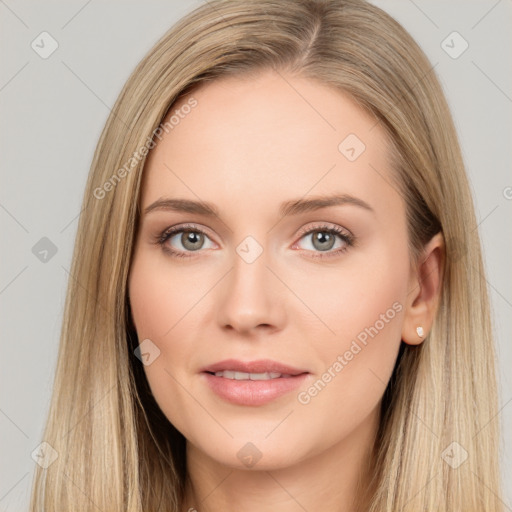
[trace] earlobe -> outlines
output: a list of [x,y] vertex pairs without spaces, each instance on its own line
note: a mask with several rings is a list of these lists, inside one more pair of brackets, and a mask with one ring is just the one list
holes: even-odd
[[444,239],[442,233],[437,233],[426,245],[417,266],[412,275],[402,330],[402,339],[406,344],[417,345],[423,342],[431,329],[437,311],[442,289],[445,253]]

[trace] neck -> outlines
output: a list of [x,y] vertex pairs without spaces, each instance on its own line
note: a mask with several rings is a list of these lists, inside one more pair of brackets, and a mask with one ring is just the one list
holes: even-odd
[[246,512],[270,512],[278,509],[282,512],[295,512],[321,509],[324,512],[360,512],[367,509],[369,497],[369,486],[371,478],[373,445],[378,425],[378,415],[375,410],[369,418],[349,436],[333,446],[329,446],[308,458],[299,461],[289,466],[268,470],[244,469],[229,467],[219,463],[187,441],[187,478],[183,511],[212,512],[232,512],[242,510]]

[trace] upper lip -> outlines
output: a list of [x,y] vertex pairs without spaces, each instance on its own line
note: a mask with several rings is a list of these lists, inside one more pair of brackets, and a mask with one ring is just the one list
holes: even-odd
[[235,371],[249,373],[260,373],[273,372],[288,375],[297,375],[305,373],[309,373],[307,371],[275,361],[267,359],[255,360],[246,362],[234,359],[227,359],[207,366],[201,369],[202,372],[209,372],[214,373],[220,371]]

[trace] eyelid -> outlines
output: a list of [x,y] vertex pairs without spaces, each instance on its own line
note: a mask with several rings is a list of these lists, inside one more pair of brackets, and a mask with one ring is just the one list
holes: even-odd
[[168,238],[173,235],[182,231],[196,231],[201,233],[207,236],[211,239],[212,238],[211,233],[209,229],[203,226],[197,224],[191,223],[183,223],[185,224],[180,224],[168,227],[162,233],[157,236],[157,239],[163,239]]
[[312,231],[324,229],[328,230],[333,229],[331,230],[339,231],[339,234],[346,236],[346,238],[351,240],[354,239],[354,235],[347,229],[336,224],[324,221],[317,221],[316,223],[310,224],[300,229],[297,235],[300,238],[305,235],[311,233]]

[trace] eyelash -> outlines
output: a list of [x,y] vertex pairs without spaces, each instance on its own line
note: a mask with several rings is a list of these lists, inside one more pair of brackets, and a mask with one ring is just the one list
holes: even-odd
[[[355,237],[347,232],[336,226],[333,227],[322,224],[308,229],[300,233],[299,240],[308,235],[318,232],[324,232],[338,236],[345,244],[345,246],[334,251],[322,253],[322,251],[315,251],[318,253],[310,257],[314,258],[325,259],[335,257],[347,251],[349,247],[355,246]],[[155,242],[160,245],[164,251],[172,257],[185,258],[193,257],[193,254],[186,254],[200,251],[177,251],[168,247],[165,243],[174,235],[183,232],[188,231],[200,233],[206,236],[209,236],[205,231],[194,225],[187,224],[168,228],[158,235]]]

